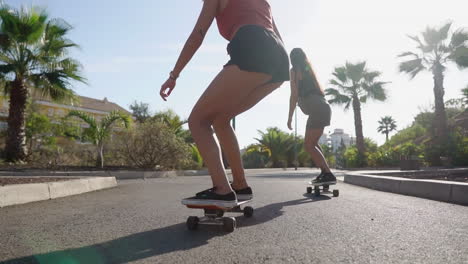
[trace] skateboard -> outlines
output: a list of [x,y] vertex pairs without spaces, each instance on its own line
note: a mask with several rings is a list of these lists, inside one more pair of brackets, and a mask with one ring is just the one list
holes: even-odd
[[307,184],[312,186],[307,187],[306,191],[310,194],[312,191],[313,189],[315,197],[316,196],[320,196],[321,193],[326,193],[330,194],[330,192],[333,196],[334,197],[338,197],[339,195],[339,191],[338,189],[334,189],[331,193],[329,189],[330,187],[330,185],[336,185],[336,183],[330,184],[324,184],[320,183],[318,184],[314,183],[311,181],[310,180]]
[[233,217],[223,217],[226,212],[238,213],[242,213],[245,217],[249,218],[253,216],[254,210],[251,206],[246,206],[242,209],[245,204],[251,201],[251,199],[247,200],[238,200],[235,206],[226,206],[221,204],[211,203],[207,203],[202,200],[196,199],[194,197],[182,199],[182,204],[188,208],[195,209],[204,209],[204,216],[200,218],[196,216],[189,216],[186,223],[188,230],[193,231],[197,229],[199,225],[216,225],[223,226],[223,229],[227,232],[233,232],[236,227],[236,219]]

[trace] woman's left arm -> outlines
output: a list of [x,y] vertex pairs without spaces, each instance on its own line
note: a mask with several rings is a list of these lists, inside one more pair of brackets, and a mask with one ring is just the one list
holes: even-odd
[[182,71],[202,44],[205,36],[213,21],[217,13],[219,0],[204,0],[204,4],[198,19],[194,28],[192,32],[186,42],[180,54],[173,70],[171,71],[170,76],[167,80],[161,87],[160,95],[166,102],[166,98],[170,95],[176,84],[176,80]]
[[298,99],[298,95],[297,78],[296,74],[294,70],[291,70],[290,74],[291,76],[290,87],[291,85],[291,91],[290,100],[288,117],[288,121],[287,125],[290,130],[292,130],[292,118],[297,105]]

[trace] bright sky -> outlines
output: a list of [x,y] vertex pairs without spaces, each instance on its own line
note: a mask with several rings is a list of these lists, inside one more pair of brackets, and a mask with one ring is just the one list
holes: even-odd
[[[177,88],[166,103],[158,95],[160,85],[165,81],[177,58],[179,52],[194,25],[202,5],[201,0],[174,0],[168,1],[156,0],[84,0],[74,1],[52,0],[7,0],[6,3],[17,7],[24,4],[47,7],[50,16],[63,18],[75,27],[69,38],[81,45],[81,49],[74,52],[73,56],[82,62],[89,86],[78,84],[74,87],[78,94],[95,98],[107,98],[127,108],[135,100],[149,103],[153,112],[170,108],[186,119],[197,99],[228,58],[225,51],[226,41],[220,37],[214,22],[201,49],[181,75]],[[432,77],[429,73],[422,74],[411,81],[407,76],[398,73],[397,69],[399,60],[396,56],[402,52],[412,50],[416,46],[406,35],[414,35],[424,30],[426,26],[439,26],[448,21],[454,21],[454,28],[468,27],[468,1],[458,0],[401,0],[387,1],[365,0],[270,0],[274,15],[288,51],[295,47],[302,47],[307,53],[322,84],[326,88],[334,67],[343,65],[347,61],[355,62],[366,59],[370,69],[383,72],[382,80],[391,82],[387,87],[389,98],[387,102],[368,102],[362,109],[364,136],[372,138],[380,144],[385,141],[385,136],[377,133],[377,121],[386,114],[396,119],[399,129],[406,128],[421,109],[427,109],[433,104]],[[289,91],[288,82],[254,108],[237,118],[237,133],[241,147],[254,143],[259,131],[275,125],[286,131]],[[460,98],[460,90],[468,85],[468,70],[461,71],[452,65],[447,71],[445,84],[446,92],[445,99]],[[341,107],[334,106],[332,124],[326,131],[342,128],[348,133],[355,136],[352,110],[344,112]],[[307,117],[299,113],[298,118],[299,133],[303,134]]]

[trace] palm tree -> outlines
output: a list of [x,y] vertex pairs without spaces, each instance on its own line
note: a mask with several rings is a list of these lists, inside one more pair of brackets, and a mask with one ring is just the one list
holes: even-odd
[[25,111],[28,97],[33,90],[37,90],[42,96],[50,96],[53,100],[58,100],[73,97],[74,93],[70,88],[72,80],[86,82],[80,74],[80,64],[68,56],[68,50],[78,46],[67,38],[67,34],[71,30],[71,26],[61,19],[49,19],[48,15],[42,10],[21,8],[20,10],[14,10],[3,4],[0,4],[0,87],[9,97],[9,106],[8,125],[5,152],[7,161],[21,161],[26,157],[25,133]]
[[91,141],[97,148],[97,166],[104,167],[104,146],[105,140],[110,137],[112,126],[115,122],[120,122],[125,128],[129,128],[131,121],[131,117],[118,111],[114,111],[110,113],[106,116],[98,123],[94,117],[83,112],[72,110],[74,111],[70,111],[67,117],[76,117],[82,120],[89,125],[89,127],[86,132],[86,136],[88,136]]
[[451,62],[462,68],[468,67],[468,33],[463,29],[459,29],[450,34],[452,23],[448,23],[438,29],[427,27],[422,34],[422,39],[418,36],[408,36],[416,42],[417,46],[415,52],[404,52],[398,56],[409,59],[400,63],[399,68],[400,72],[409,74],[411,79],[417,75],[422,71],[429,71],[432,73],[434,82],[435,115],[434,124],[435,131],[434,135],[440,144],[446,142],[448,134],[447,119],[444,102],[444,72],[447,66]]
[[172,110],[168,109],[169,110],[158,112],[151,118],[155,121],[163,122],[165,124],[178,136],[182,136],[183,137],[185,135],[183,127],[183,125],[187,123],[189,121],[183,119]]
[[377,131],[381,133],[386,135],[386,142],[388,142],[388,134],[397,129],[396,121],[390,116],[384,116],[386,117],[382,117],[381,120],[378,121],[379,125],[379,126],[377,129]]
[[267,132],[258,131],[262,138],[255,138],[259,143],[260,148],[260,152],[267,152],[273,167],[282,167],[287,166],[288,159],[295,144],[294,140],[294,136],[280,130],[279,128],[274,127],[272,128],[267,128]]
[[333,74],[334,78],[330,80],[330,84],[335,87],[326,89],[326,94],[332,98],[328,101],[332,104],[341,105],[345,105],[345,110],[348,110],[351,104],[353,108],[356,138],[356,144],[360,155],[364,155],[365,151],[364,138],[362,127],[361,106],[362,103],[366,103],[368,99],[372,99],[380,101],[385,101],[387,97],[384,86],[387,82],[376,81],[381,76],[381,72],[368,70],[365,61],[354,64],[348,62],[343,66],[335,68]]

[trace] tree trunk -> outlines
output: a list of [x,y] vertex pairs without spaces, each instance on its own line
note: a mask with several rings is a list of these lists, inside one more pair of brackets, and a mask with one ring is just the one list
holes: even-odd
[[353,108],[355,125],[356,141],[356,145],[359,153],[362,157],[364,155],[365,151],[364,139],[362,127],[361,109],[361,105],[358,97],[357,96],[353,96]]
[[96,166],[102,168],[104,168],[104,164],[103,147],[104,147],[103,144],[99,143],[97,146],[97,151],[98,153],[96,162]]
[[435,118],[433,122],[434,126],[434,135],[437,143],[444,145],[446,144],[448,136],[447,117],[445,109],[444,98],[444,89],[443,84],[444,80],[443,69],[440,64],[436,64],[433,69],[434,88],[435,106]]
[[12,88],[10,92],[9,115],[7,121],[8,124],[5,151],[6,160],[10,162],[23,161],[26,157],[26,147],[25,124],[25,114],[28,91],[24,84],[22,80],[17,78],[12,84]]
[[384,133],[386,134],[386,142],[388,142],[389,137],[388,139],[389,132]]

